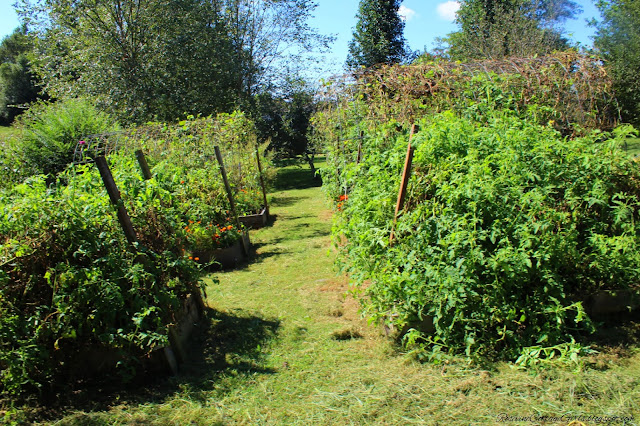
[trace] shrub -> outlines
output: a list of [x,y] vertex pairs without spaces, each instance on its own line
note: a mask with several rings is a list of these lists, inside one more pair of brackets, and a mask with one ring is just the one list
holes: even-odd
[[145,181],[140,176],[134,156],[111,156],[111,169],[140,240],[133,249],[125,239],[96,168],[89,165],[64,172],[58,178],[66,184],[46,185],[44,176],[37,176],[0,194],[0,307],[0,393],[20,394],[52,384],[54,378],[70,373],[84,354],[93,350],[115,353],[121,358],[119,371],[128,373],[140,357],[167,343],[168,325],[172,323],[186,295],[198,291],[199,267],[184,254],[186,212],[173,203],[174,194],[180,191],[180,182],[166,182],[162,185],[155,179]]
[[97,110],[89,101],[81,99],[69,99],[51,103],[37,103],[18,119],[18,126],[23,128],[22,137],[18,147],[18,155],[22,157],[22,161],[31,174],[43,174],[52,177],[60,172],[73,161],[75,149],[79,141],[85,136],[117,130],[117,124],[106,114]]
[[392,123],[372,127],[362,141],[363,161],[355,163],[355,140],[344,140],[340,149],[331,148],[327,175],[331,199],[348,190],[337,213],[335,231],[343,265],[361,291],[365,312],[374,318],[410,332],[407,341],[419,343],[436,357],[443,352],[461,353],[471,357],[514,360],[532,346],[552,346],[576,340],[593,329],[581,302],[601,289],[634,289],[640,279],[640,169],[617,148],[627,133],[623,128],[606,144],[599,132],[583,138],[565,139],[557,131],[517,117],[507,111],[485,110],[479,120],[475,113],[458,115],[448,112],[423,120],[413,140],[415,147],[414,167],[403,212],[397,223],[394,244],[388,243],[408,137]]

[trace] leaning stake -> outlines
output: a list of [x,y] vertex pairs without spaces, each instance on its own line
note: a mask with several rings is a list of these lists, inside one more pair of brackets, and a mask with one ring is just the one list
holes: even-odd
[[394,239],[394,231],[398,216],[404,205],[408,183],[411,173],[412,160],[414,151],[414,148],[411,143],[412,138],[416,129],[416,125],[413,124],[410,131],[409,142],[408,144],[403,173],[401,183],[394,215],[394,219],[390,236],[390,245]]
[[142,173],[144,179],[147,180],[151,179],[152,176],[147,162],[143,152],[141,151],[143,150],[136,150],[135,153],[137,159],[141,169]]
[[118,220],[129,243],[133,244],[138,240],[129,216],[122,202],[119,191],[116,185],[106,160],[105,156],[100,156],[95,158],[95,161],[106,189],[109,195],[112,204],[117,207],[117,214]]
[[[222,157],[218,146],[214,146],[215,155],[219,165],[228,199],[230,206],[231,211],[236,223],[237,229],[240,230],[241,228],[235,206],[235,202],[233,196],[228,180]],[[247,246],[244,238],[242,238],[242,244],[245,255],[249,255],[249,249]]]
[[269,208],[267,200],[267,195],[263,177],[262,169],[261,165],[259,147],[257,147],[256,150],[256,155],[257,163],[259,174],[259,178],[262,190],[263,195],[263,199],[267,221],[269,220]]

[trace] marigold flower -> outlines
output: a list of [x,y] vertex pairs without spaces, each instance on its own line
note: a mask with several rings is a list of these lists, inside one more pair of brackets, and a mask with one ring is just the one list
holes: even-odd
[[198,261],[200,260],[199,257],[194,257],[196,258],[193,260]]
[[191,256],[189,256],[189,260],[193,260],[193,257]]

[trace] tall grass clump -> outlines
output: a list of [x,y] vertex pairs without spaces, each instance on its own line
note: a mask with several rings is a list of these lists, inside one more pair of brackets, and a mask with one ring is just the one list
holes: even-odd
[[45,174],[52,177],[60,172],[73,161],[74,152],[78,142],[84,137],[89,135],[116,131],[118,127],[114,120],[107,114],[96,109],[94,105],[85,99],[67,99],[51,103],[39,103],[33,106],[18,119],[17,127],[22,128],[22,135],[14,149],[18,160],[22,163],[25,170],[25,175]]

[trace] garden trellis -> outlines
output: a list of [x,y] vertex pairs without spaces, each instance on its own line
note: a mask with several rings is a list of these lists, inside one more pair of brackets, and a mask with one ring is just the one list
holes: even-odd
[[337,77],[335,82],[327,87],[323,96],[328,103],[338,105],[355,100],[358,96],[367,101],[372,108],[362,116],[372,120],[396,120],[407,126],[426,114],[439,112],[450,109],[461,110],[487,96],[482,80],[488,80],[496,87],[500,87],[501,104],[524,115],[532,104],[545,107],[537,113],[539,122],[546,124],[552,121],[555,128],[566,134],[582,133],[595,129],[607,130],[612,128],[620,121],[619,108],[613,93],[612,82],[600,58],[575,52],[562,52],[550,56],[478,61],[464,63],[439,60],[420,63],[408,66],[394,65],[360,71],[353,79],[353,75]]

